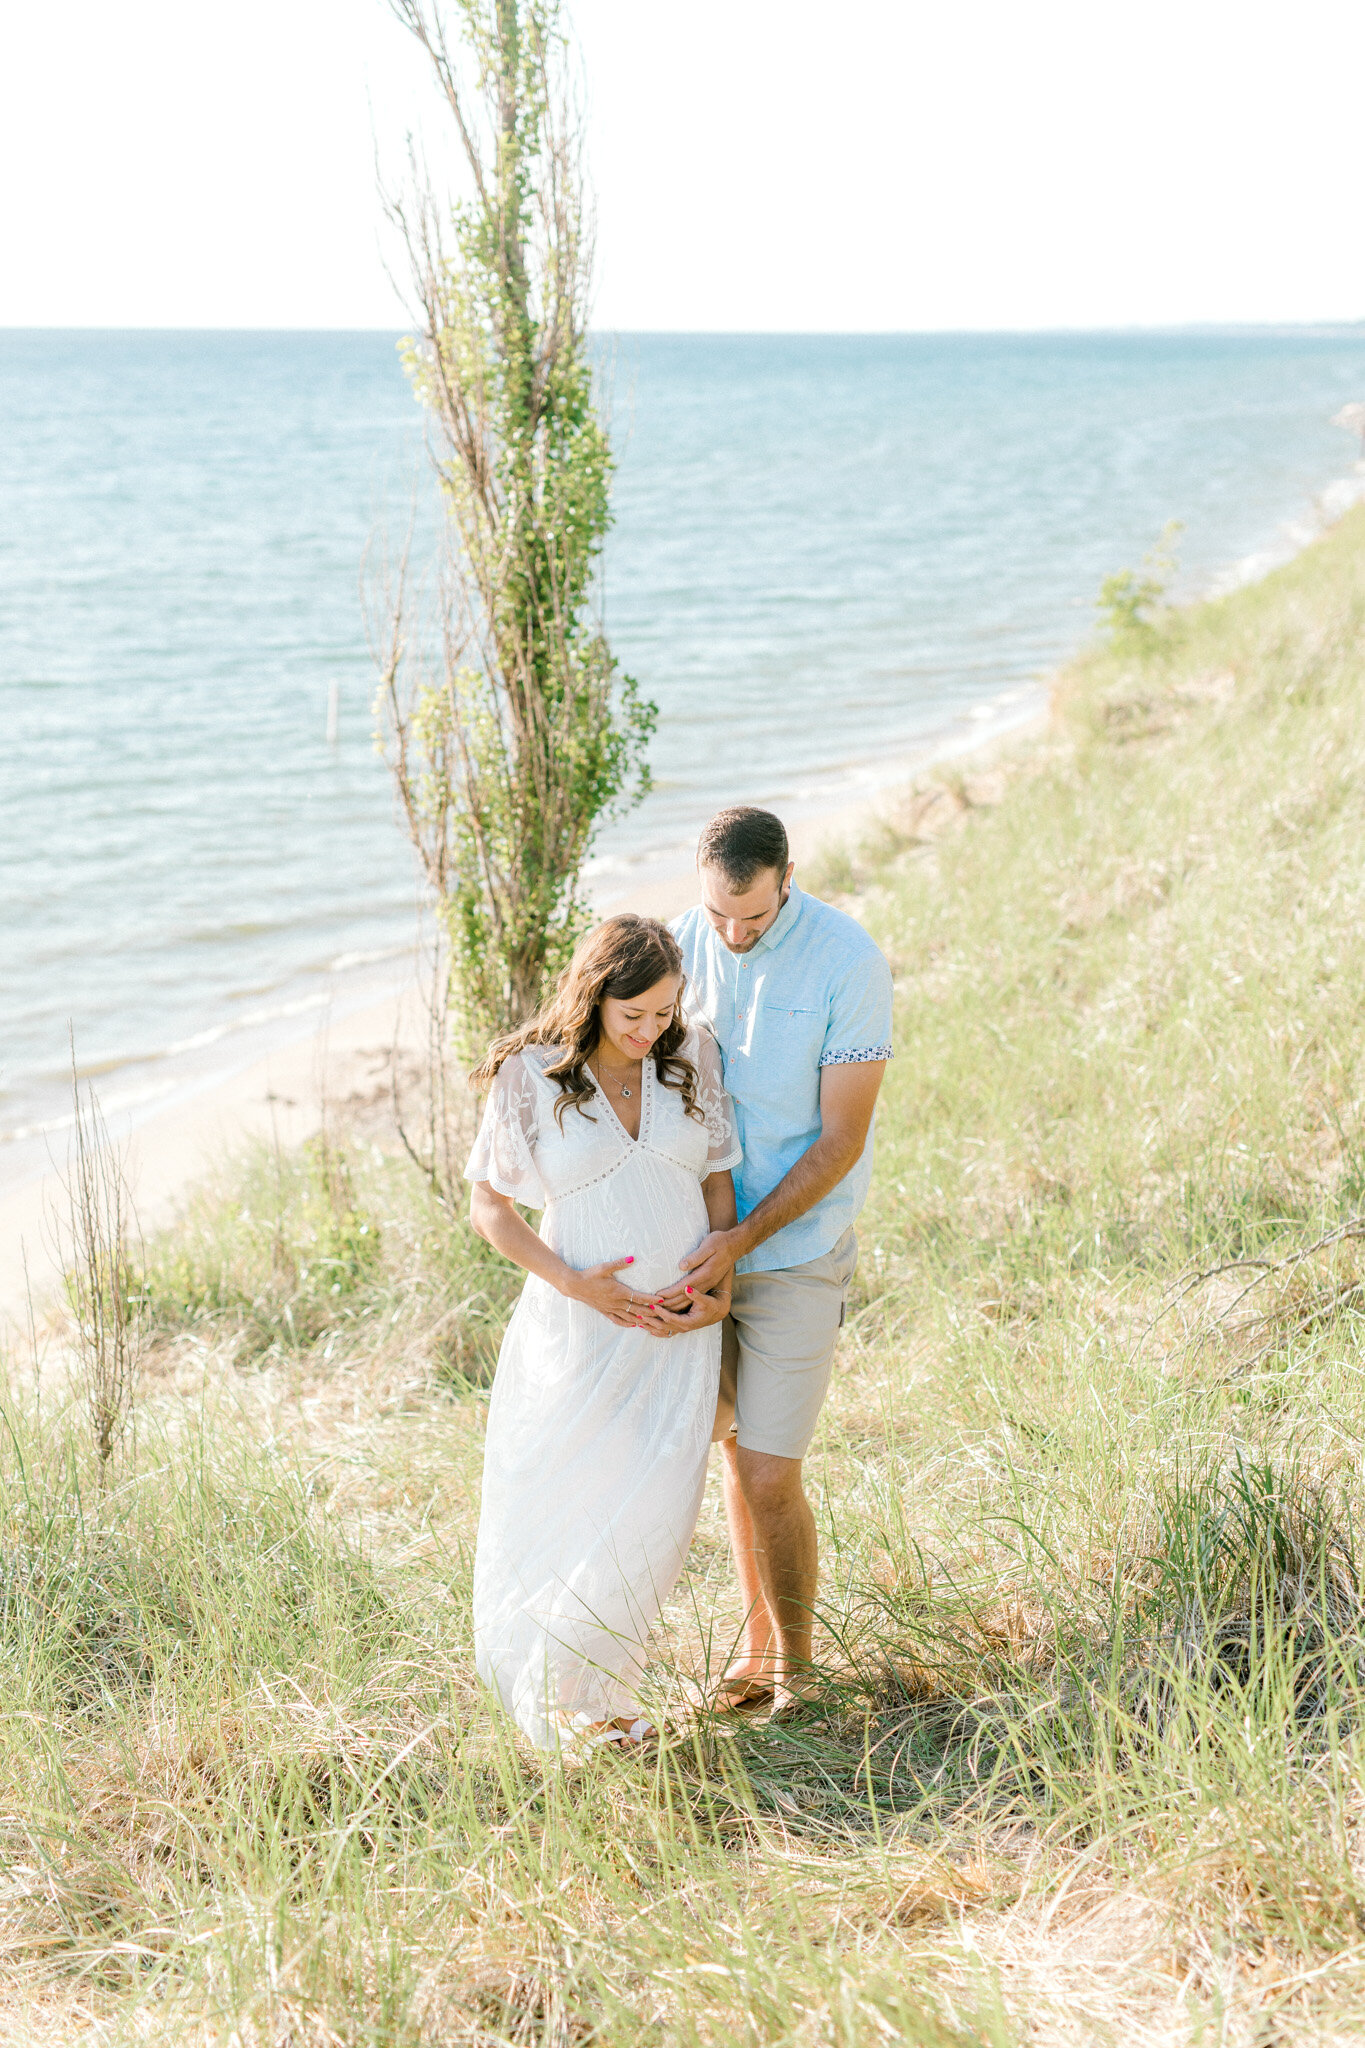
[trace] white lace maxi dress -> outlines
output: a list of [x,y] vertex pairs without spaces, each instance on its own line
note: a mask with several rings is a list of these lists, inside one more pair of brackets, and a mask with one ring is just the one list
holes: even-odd
[[[662,1339],[614,1323],[529,1274],[502,1345],[489,1410],[474,1588],[476,1668],[534,1743],[550,1750],[590,1723],[633,1714],[651,1626],[678,1578],[699,1513],[719,1380],[720,1327]],[[658,1081],[651,1058],[643,1061],[640,1135],[632,1141],[599,1088],[584,1112],[569,1106],[559,1127],[553,1111],[560,1087],[543,1076],[553,1051],[531,1047],[506,1061],[494,1084],[466,1176],[543,1213],[539,1235],[575,1270],[634,1254],[619,1278],[639,1293],[677,1282],[680,1261],[709,1230],[701,1183],[709,1173],[738,1165],[740,1154],[715,1042],[693,1029],[682,1049],[697,1069],[700,1119],[687,1116],[680,1093]]]

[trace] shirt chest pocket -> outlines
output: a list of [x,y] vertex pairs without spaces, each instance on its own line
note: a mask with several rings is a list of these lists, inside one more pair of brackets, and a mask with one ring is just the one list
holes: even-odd
[[753,1054],[759,1058],[773,1060],[786,1067],[795,1083],[806,1067],[817,1069],[825,1038],[827,1017],[824,1008],[807,1007],[766,1000],[759,1003],[754,1017]]

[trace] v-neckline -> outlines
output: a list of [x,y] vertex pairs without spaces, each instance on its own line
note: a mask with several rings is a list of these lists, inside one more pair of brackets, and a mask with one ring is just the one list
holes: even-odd
[[644,1133],[648,1094],[648,1077],[653,1065],[651,1057],[647,1054],[641,1061],[640,1089],[641,1093],[639,1129],[633,1137],[618,1114],[595,1071],[587,1064],[587,1070],[598,1093],[621,1134],[630,1146],[639,1146]]

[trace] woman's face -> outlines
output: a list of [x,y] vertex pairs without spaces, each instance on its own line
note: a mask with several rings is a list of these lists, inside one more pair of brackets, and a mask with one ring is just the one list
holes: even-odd
[[640,995],[624,999],[603,996],[599,1013],[602,1038],[617,1060],[624,1063],[642,1059],[673,1020],[682,986],[681,974],[664,978]]

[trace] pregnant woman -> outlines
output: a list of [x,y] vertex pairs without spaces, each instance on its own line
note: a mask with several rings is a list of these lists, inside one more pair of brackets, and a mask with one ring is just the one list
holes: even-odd
[[[470,1215],[476,1231],[529,1274],[501,1350],[489,1412],[474,1590],[477,1669],[534,1743],[547,1750],[583,1738],[631,1744],[652,1733],[637,1699],[650,1630],[681,1569],[699,1511],[718,1390],[724,1293],[694,1295],[677,1332],[649,1319],[660,1290],[678,1287],[679,1263],[710,1231],[735,1225],[732,1171],[740,1157],[714,1040],[681,1021],[682,961],[673,935],[657,920],[618,914],[583,940],[551,999],[530,1023],[494,1044],[472,1081],[491,1090],[466,1177],[474,1183]],[[513,1205],[544,1211],[538,1236]]]

